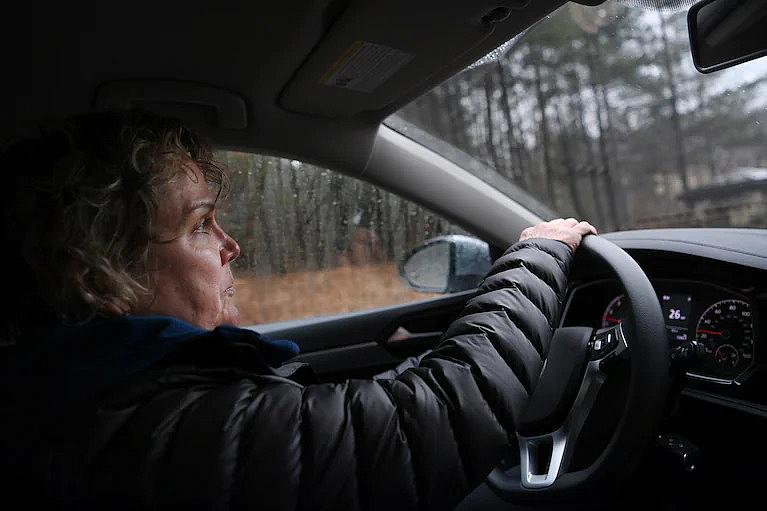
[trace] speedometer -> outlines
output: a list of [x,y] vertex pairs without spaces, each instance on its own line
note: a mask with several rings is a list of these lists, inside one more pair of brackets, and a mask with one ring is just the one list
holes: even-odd
[[703,368],[707,374],[718,377],[731,379],[737,376],[750,366],[753,359],[753,320],[751,306],[746,301],[731,299],[717,302],[706,309],[700,318],[696,327],[696,340],[704,346],[707,355],[703,363]]

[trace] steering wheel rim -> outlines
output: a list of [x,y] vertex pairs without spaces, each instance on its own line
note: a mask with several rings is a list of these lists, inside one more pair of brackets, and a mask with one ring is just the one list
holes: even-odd
[[574,472],[555,473],[556,480],[544,487],[531,488],[522,483],[520,465],[509,469],[495,468],[488,477],[487,483],[501,498],[514,502],[557,501],[583,495],[597,488],[603,490],[605,481],[620,480],[640,461],[644,447],[648,445],[660,420],[671,380],[670,356],[662,311],[655,292],[647,277],[633,258],[612,242],[597,236],[585,236],[578,251],[595,259],[608,268],[618,279],[624,290],[631,317],[623,323],[627,331],[629,350],[630,377],[623,412],[605,449],[591,466]]

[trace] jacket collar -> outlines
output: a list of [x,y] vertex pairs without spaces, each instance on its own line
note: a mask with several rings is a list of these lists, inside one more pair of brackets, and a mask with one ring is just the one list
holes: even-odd
[[176,318],[157,316],[126,316],[115,318],[100,318],[80,326],[61,326],[54,329],[29,329],[5,376],[12,378],[9,384],[20,392],[22,400],[43,401],[51,404],[50,412],[74,402],[86,400],[165,360],[187,353],[192,354],[193,360],[202,364],[236,367],[260,374],[270,374],[289,377],[294,370],[282,364],[300,352],[298,346],[292,341],[266,339],[255,331],[224,325],[208,332]]

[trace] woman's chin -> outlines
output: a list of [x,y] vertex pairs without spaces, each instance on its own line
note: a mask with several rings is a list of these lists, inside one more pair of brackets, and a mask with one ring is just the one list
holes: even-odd
[[238,308],[233,304],[228,304],[225,308],[222,318],[221,324],[225,325],[238,326],[240,325],[240,316]]

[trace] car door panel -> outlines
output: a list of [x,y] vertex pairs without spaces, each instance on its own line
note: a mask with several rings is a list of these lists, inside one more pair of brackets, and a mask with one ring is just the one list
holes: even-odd
[[445,329],[461,310],[466,301],[476,293],[472,290],[418,302],[345,314],[293,321],[256,325],[249,328],[261,334],[268,339],[288,339],[297,343],[302,350],[295,360],[310,363],[319,376],[325,379],[368,376],[392,367],[409,356],[417,355],[436,345]]

